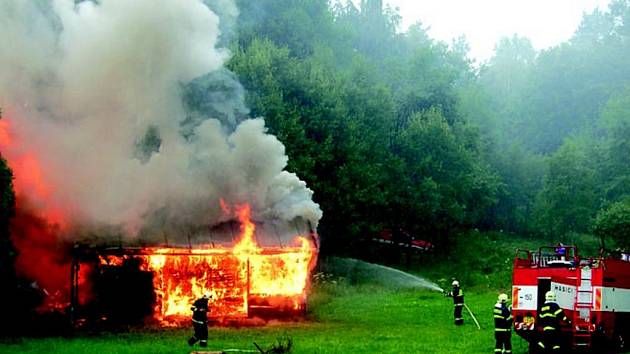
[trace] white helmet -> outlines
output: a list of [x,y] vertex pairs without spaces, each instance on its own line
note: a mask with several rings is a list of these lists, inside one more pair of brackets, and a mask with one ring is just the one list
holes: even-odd
[[452,283],[452,286],[457,286],[458,287],[459,286],[459,282],[456,280],[455,279]]
[[206,291],[203,293],[203,297],[207,299],[211,298],[212,296],[210,292],[208,291]]
[[498,296],[498,301],[501,303],[507,303],[508,299],[508,298],[507,294],[503,293]]
[[545,300],[548,301],[556,301],[556,294],[552,291],[547,291],[545,295]]

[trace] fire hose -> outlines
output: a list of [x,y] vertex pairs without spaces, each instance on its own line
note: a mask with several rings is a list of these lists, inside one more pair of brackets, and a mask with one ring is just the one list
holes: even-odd
[[[464,303],[463,305],[466,309],[472,318],[479,330],[481,330],[480,324],[476,318],[473,313],[468,306]],[[448,292],[444,291],[443,292],[444,296],[450,296]]]
[[477,326],[480,331],[481,329],[479,323],[473,313],[465,303],[464,306],[474,321]]

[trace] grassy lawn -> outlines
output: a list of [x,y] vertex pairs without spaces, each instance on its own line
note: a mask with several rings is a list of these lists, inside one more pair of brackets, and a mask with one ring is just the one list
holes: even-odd
[[[288,334],[293,340],[293,353],[489,353],[493,351],[492,307],[496,296],[494,292],[477,293],[466,291],[467,304],[476,314],[483,330],[479,330],[468,316],[464,327],[455,327],[452,322],[452,301],[435,291],[402,289],[397,290],[371,286],[355,286],[332,284],[325,284],[316,288],[311,298],[311,306],[308,319],[302,322],[278,323],[263,327],[231,328],[210,328],[209,349],[255,349],[252,342],[256,342],[264,347],[268,346],[277,338]],[[188,329],[166,329],[117,334],[106,333],[95,336],[80,336],[73,338],[24,339],[14,344],[0,344],[0,353],[184,353],[191,351],[184,340],[191,334]],[[525,345],[518,337],[514,337],[515,353],[525,353]]]

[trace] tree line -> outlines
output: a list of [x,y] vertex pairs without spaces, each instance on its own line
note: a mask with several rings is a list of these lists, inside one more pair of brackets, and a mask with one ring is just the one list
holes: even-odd
[[570,41],[538,53],[527,38],[516,36],[499,41],[492,59],[477,67],[467,56],[468,48],[464,37],[447,44],[431,39],[420,22],[400,32],[400,14],[376,0],[363,0],[360,4],[294,1],[239,1],[238,32],[232,46],[235,54],[229,65],[247,89],[251,114],[265,116],[271,129],[287,145],[291,169],[303,177],[316,192],[316,198],[326,212],[320,232],[332,249],[342,248],[386,228],[399,228],[439,244],[459,231],[474,228],[525,234],[555,241],[574,234],[591,233],[611,238],[620,246],[628,246],[628,234],[618,231],[630,225],[630,169],[630,89],[630,69],[625,60],[630,51],[630,1],[613,0],[607,9],[586,14]]

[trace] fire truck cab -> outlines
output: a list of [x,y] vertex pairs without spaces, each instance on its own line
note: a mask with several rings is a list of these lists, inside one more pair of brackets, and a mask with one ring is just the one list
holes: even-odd
[[628,345],[625,341],[630,340],[630,260],[627,254],[621,254],[617,256],[584,258],[579,256],[577,246],[560,245],[541,247],[536,251],[517,249],[513,267],[512,310],[515,332],[530,343],[530,352],[534,351],[543,329],[537,326],[537,313],[545,301],[545,293],[550,290],[556,292],[557,302],[570,320],[562,329],[565,348],[594,351],[599,353],[609,349],[626,350]]

